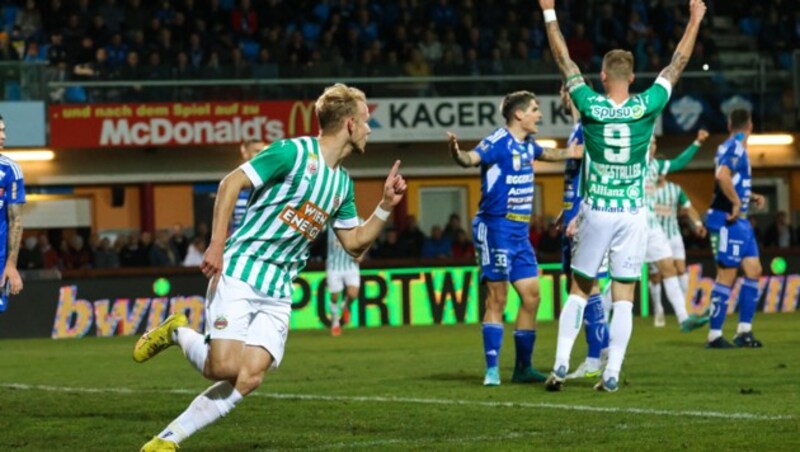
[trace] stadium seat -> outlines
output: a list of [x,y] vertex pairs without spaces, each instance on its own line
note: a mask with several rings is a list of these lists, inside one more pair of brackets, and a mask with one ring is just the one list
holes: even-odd
[[258,42],[249,40],[243,40],[240,44],[240,48],[242,52],[243,57],[247,60],[252,61],[256,59],[260,51],[260,45]]
[[87,97],[85,89],[81,87],[68,87],[65,92],[64,98],[65,102],[70,103],[87,103]]
[[5,100],[10,101],[18,101],[22,100],[22,93],[19,81],[13,80],[7,80],[4,85]]

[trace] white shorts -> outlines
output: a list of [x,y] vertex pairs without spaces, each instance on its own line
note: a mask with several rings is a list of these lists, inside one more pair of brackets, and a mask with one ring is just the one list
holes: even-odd
[[585,277],[594,279],[599,271],[607,253],[609,272],[612,279],[628,281],[640,280],[647,235],[647,215],[645,209],[639,209],[634,213],[629,211],[617,212],[609,212],[597,209],[593,210],[591,206],[582,204],[578,219],[578,227],[573,248],[572,270]]
[[346,287],[353,287],[360,288],[360,272],[358,268],[347,271],[327,271],[327,285],[330,293],[339,293]]
[[648,228],[645,262],[650,263],[661,261],[661,260],[673,257],[673,255],[669,240],[661,227],[657,226]]
[[211,339],[224,339],[241,341],[248,345],[259,346],[268,351],[273,359],[271,368],[277,368],[282,360],[289,329],[289,322],[291,314],[291,300],[272,298],[243,281],[222,274],[213,293],[210,285],[206,305],[206,330]]
[[686,261],[686,255],[684,243],[681,234],[677,234],[672,237],[669,240],[670,247],[672,252],[672,256],[675,260],[679,260]]

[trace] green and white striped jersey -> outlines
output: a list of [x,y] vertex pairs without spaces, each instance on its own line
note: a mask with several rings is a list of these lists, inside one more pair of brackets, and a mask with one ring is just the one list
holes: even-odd
[[[347,253],[332,229],[329,229],[327,235],[327,248],[326,271],[329,272],[333,271],[342,272],[359,271],[359,264],[352,256]],[[363,221],[360,217],[358,221],[360,225]]]
[[668,165],[665,160],[653,159],[648,161],[645,179],[645,200],[648,211],[648,227],[651,228],[660,227],[660,223],[655,214],[655,201],[659,175],[666,175],[668,171]]
[[299,137],[274,143],[240,168],[252,182],[253,189],[242,224],[226,242],[223,269],[226,275],[246,282],[270,297],[290,300],[293,288],[293,281],[306,264],[312,243],[323,230],[330,219],[334,219],[333,228],[352,228],[358,225],[354,196],[353,183],[345,169],[340,166],[335,169],[329,168],[320,152],[318,139],[314,137]]
[[657,188],[654,198],[654,215],[668,238],[681,235],[680,228],[678,222],[679,210],[682,208],[687,208],[692,205],[682,188],[676,184],[668,181],[662,186]]
[[580,81],[570,86],[570,94],[581,115],[584,133],[585,149],[591,159],[586,177],[585,198],[590,205],[605,209],[624,209],[644,206],[644,181],[650,138],[654,132],[655,121],[666,105],[671,91],[671,83],[660,76],[651,87],[643,93],[629,97],[624,103],[618,105]]

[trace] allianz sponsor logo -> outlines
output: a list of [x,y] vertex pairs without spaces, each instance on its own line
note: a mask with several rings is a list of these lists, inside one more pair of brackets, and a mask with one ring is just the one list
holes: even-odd
[[638,119],[642,117],[646,110],[644,106],[640,105],[636,105],[629,107],[624,107],[614,108],[598,106],[594,106],[591,108],[592,116],[599,120],[610,119]]
[[534,177],[532,173],[531,174],[515,175],[506,175],[506,184],[510,185],[514,185],[530,183],[534,182]]
[[596,195],[610,197],[615,197],[620,198],[625,197],[625,189],[613,189],[607,186],[599,184],[592,184],[589,188],[589,192]]

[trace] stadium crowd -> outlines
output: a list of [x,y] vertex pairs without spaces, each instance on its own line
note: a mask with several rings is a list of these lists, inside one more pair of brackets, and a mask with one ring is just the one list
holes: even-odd
[[[27,236],[20,251],[19,270],[60,269],[199,266],[210,237],[208,226],[201,223],[196,227],[194,235],[180,224],[153,233],[134,231],[128,234],[102,235],[92,233],[87,236],[61,231],[56,235],[41,231]],[[463,226],[459,215],[453,213],[445,226],[433,225],[428,235],[422,231],[414,217],[409,217],[404,228],[388,228],[368,253],[367,258],[372,260],[389,259],[474,259],[475,253],[474,244]],[[554,218],[537,215],[531,219],[529,238],[540,260],[559,259],[562,232]],[[754,217],[750,218],[760,247],[788,248],[800,244],[800,226],[795,230],[789,222],[786,212],[778,212],[767,229],[759,228]],[[683,239],[687,249],[707,250],[711,247],[707,238],[701,238],[694,233],[688,221],[681,221]],[[311,251],[311,261],[324,261],[327,251],[325,235],[317,240]],[[55,248],[51,243],[51,237],[62,237]]]
[[[354,0],[209,0],[169,0],[154,2],[138,0],[1,0],[0,5],[0,60],[48,61],[50,80],[109,80],[331,76],[407,76],[504,74],[556,71],[547,46],[543,20],[535,2],[514,0],[384,0],[380,1]],[[560,20],[573,59],[586,70],[598,70],[601,56],[611,48],[621,47],[634,51],[637,71],[660,70],[674,50],[687,16],[681,0],[565,0],[558,2]],[[753,37],[761,50],[773,55],[779,66],[788,65],[786,55],[800,45],[800,13],[786,14],[789,0],[767,0],[751,6],[748,2],[723,2],[727,12],[735,18],[742,33]],[[711,23],[702,31],[691,66],[717,60],[718,49]]]

